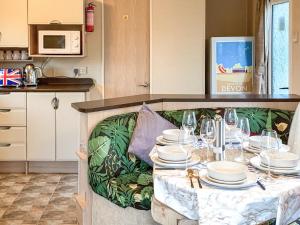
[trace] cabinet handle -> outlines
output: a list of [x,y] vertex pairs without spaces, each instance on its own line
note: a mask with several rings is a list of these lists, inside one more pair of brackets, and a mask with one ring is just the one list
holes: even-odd
[[0,112],[5,113],[10,112],[12,110],[10,109],[0,109]]
[[9,92],[0,92],[0,95],[9,95],[11,93]]
[[52,107],[56,110],[58,109],[59,105],[59,99],[58,101],[57,97],[54,97],[51,102]]
[[4,143],[0,143],[0,148],[3,147],[10,147],[11,145],[12,144]]
[[0,127],[0,130],[8,130],[12,128],[9,126],[2,126],[4,127]]
[[50,24],[62,24],[61,21],[57,20],[53,20],[48,23]]

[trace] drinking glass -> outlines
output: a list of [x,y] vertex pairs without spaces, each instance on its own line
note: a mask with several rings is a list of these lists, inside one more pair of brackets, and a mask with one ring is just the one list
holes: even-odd
[[196,139],[195,135],[194,135],[196,127],[197,127],[197,122],[195,112],[190,110],[186,110],[188,111],[184,111],[182,122],[182,128],[187,132],[189,136],[193,138],[193,145],[195,145]]
[[237,127],[238,121],[238,117],[235,109],[233,108],[226,108],[225,111],[224,118],[226,126],[229,131],[229,137],[230,135],[229,142],[229,148],[231,148],[233,147],[232,142],[232,130]]
[[186,168],[187,170],[187,165],[189,158],[190,157],[192,153],[190,148],[188,144],[187,146],[187,141],[189,140],[190,134],[182,127],[181,126],[180,131],[178,137],[178,146],[186,155]]
[[250,161],[244,157],[244,151],[245,143],[249,142],[250,132],[250,126],[248,118],[242,117],[244,118],[239,118],[237,127],[238,129],[237,137],[241,143],[241,153],[239,157],[235,158],[235,161],[246,164]]
[[210,161],[209,157],[211,146],[212,145],[216,138],[216,130],[215,121],[212,119],[208,118],[204,118],[201,123],[200,130],[200,136],[201,138],[207,146],[207,153],[206,157],[207,159],[202,163],[207,163]]
[[265,129],[262,131],[261,138],[261,150],[260,156],[266,159],[268,166],[267,171],[268,171],[267,175],[266,180],[272,180],[271,172],[270,167],[270,155],[278,152],[279,150],[279,143],[278,139],[277,132],[271,129]]

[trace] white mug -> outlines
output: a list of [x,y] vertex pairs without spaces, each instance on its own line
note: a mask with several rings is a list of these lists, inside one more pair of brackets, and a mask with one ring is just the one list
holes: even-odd
[[28,58],[28,52],[26,50],[22,50],[21,53],[21,60],[27,60]]
[[0,53],[0,60],[5,60],[5,56],[4,51],[1,50]]
[[21,59],[21,55],[20,51],[16,50],[14,50],[13,53],[12,57],[14,61],[15,60],[20,60]]
[[8,60],[12,60],[12,51],[11,50],[7,50],[6,52],[5,59]]

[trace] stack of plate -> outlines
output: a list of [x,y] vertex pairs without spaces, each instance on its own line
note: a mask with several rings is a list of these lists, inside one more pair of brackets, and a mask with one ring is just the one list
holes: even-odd
[[300,165],[299,156],[293,153],[287,152],[263,152],[258,156],[251,159],[250,161],[252,165],[259,169],[266,171],[268,170],[268,163],[270,163],[270,171],[274,173],[284,174],[288,174],[299,173],[300,171]]
[[247,167],[244,165],[239,163],[227,161],[216,161],[218,162],[214,162],[208,163],[207,168],[207,172],[202,176],[202,180],[207,183],[218,187],[235,189],[240,188],[244,188],[249,187],[255,185],[257,180],[257,176],[255,174],[249,173]]
[[182,168],[187,166],[191,166],[196,164],[199,163],[200,159],[198,155],[197,154],[193,154],[193,150],[191,146],[185,146],[183,147],[179,145],[172,145],[170,146],[158,146],[155,153],[151,155],[151,158],[154,163],[158,166],[167,167],[178,168]]
[[[246,150],[253,153],[260,153],[262,149],[262,143],[266,143],[266,141],[262,141],[261,138],[263,137],[259,136],[251,136],[249,139],[249,144],[245,146],[244,145],[245,150]],[[279,145],[279,151],[281,152],[285,152],[290,150],[289,146],[282,144],[282,143],[281,139],[278,139]],[[274,146],[276,140],[274,138]]]
[[[180,130],[178,129],[168,129],[163,131],[161,136],[158,136],[156,140],[157,142],[158,143],[162,145],[177,145],[179,140]],[[187,136],[185,140],[184,139],[184,144],[191,144],[193,141],[193,137],[191,136]]]

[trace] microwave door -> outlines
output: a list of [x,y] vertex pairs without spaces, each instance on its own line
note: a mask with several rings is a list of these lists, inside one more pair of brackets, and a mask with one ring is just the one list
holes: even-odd
[[44,34],[42,37],[42,48],[40,49],[40,53],[43,54],[67,54],[68,52],[68,45],[69,39],[68,35],[62,34],[64,35],[54,34]]

